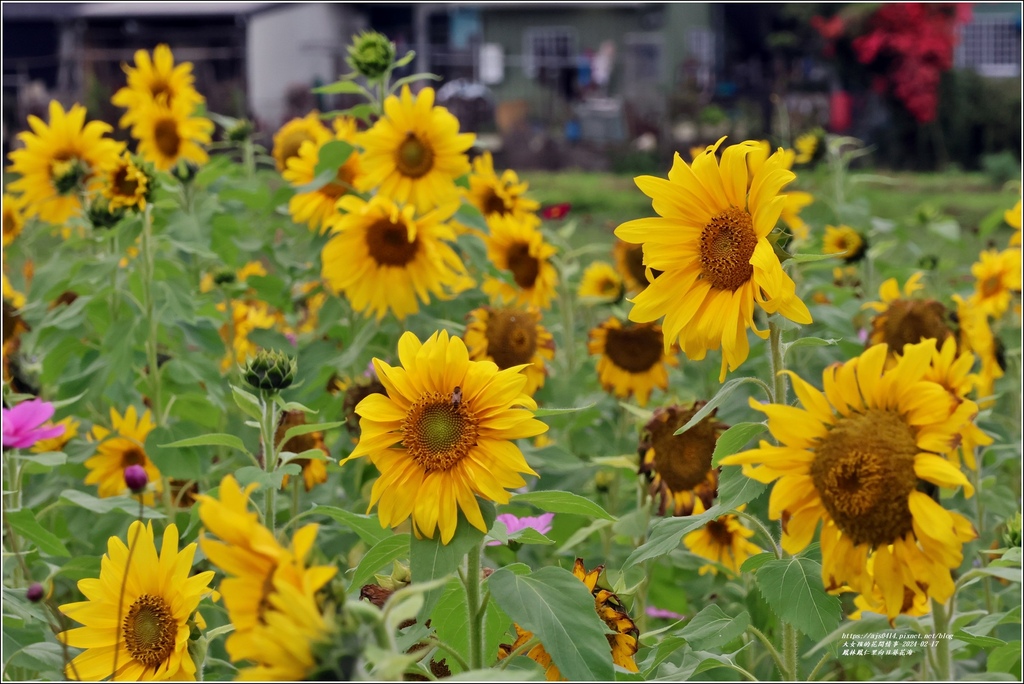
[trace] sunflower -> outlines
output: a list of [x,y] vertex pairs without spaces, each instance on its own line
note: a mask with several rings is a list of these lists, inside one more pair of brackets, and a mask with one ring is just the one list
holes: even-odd
[[981,408],[989,408],[993,402],[990,398],[993,394],[995,381],[1004,376],[1004,369],[999,359],[999,343],[992,331],[986,314],[969,300],[964,300],[960,295],[954,294],[953,299],[957,305],[957,318],[959,322],[959,342],[963,352],[974,352],[980,360],[981,368],[976,377],[975,384],[977,395],[981,400],[979,404]]
[[1009,241],[1010,247],[1021,247],[1022,243],[1021,234],[1022,236],[1022,203],[1019,199],[1014,207],[1007,210],[1004,214],[1004,221],[1015,230]]
[[375,370],[368,380],[352,383],[344,388],[343,414],[345,419],[346,428],[352,437],[353,444],[357,442],[360,435],[359,418],[355,410],[359,403],[368,396],[372,394],[386,395],[386,389],[376,376]]
[[[200,293],[212,292],[217,285],[228,285],[232,284],[245,285],[249,276],[268,276],[266,269],[263,263],[257,260],[248,262],[236,271],[227,268],[221,269],[214,273],[204,273],[200,282]],[[227,310],[221,306],[220,311]]]
[[142,162],[138,162],[130,155],[126,153],[117,158],[112,165],[103,169],[102,179],[103,183],[101,191],[108,203],[108,211],[113,212],[123,209],[129,209],[144,210],[154,191],[154,179]]
[[589,265],[583,274],[577,294],[582,299],[612,303],[620,301],[625,293],[625,286],[622,278],[612,265],[602,261],[595,261]]
[[[611,648],[612,662],[626,670],[635,673],[639,671],[634,659],[639,647],[639,631],[618,596],[610,591],[597,587],[597,581],[605,566],[600,565],[589,572],[585,569],[584,561],[577,557],[572,571],[573,575],[585,584],[594,597],[595,609],[612,634],[605,635]],[[543,645],[538,644],[524,654],[544,668],[547,681],[566,681]],[[512,645],[503,644],[499,648],[499,659],[503,659],[535,637],[533,633],[523,629],[515,623],[516,639]]]
[[712,467],[712,458],[718,437],[728,427],[715,418],[717,409],[682,435],[675,435],[676,431],[688,422],[707,402],[698,401],[687,407],[675,405],[656,409],[652,418],[644,427],[638,448],[640,459],[639,474],[646,475],[650,483],[649,492],[652,497],[659,497],[659,515],[687,516],[693,514],[697,500],[701,501],[705,509],[710,508],[717,493],[718,481],[718,469]]
[[59,225],[82,211],[80,195],[84,189],[95,189],[97,170],[114,162],[124,148],[123,144],[105,137],[113,129],[107,124],[96,120],[85,124],[86,108],[75,103],[66,113],[60,103],[54,100],[49,104],[49,126],[34,115],[27,118],[32,131],[20,132],[17,137],[25,146],[8,154],[12,163],[8,171],[20,177],[9,184],[8,190],[21,195],[20,200],[26,217],[37,217],[48,223]]
[[794,162],[797,164],[807,164],[814,160],[818,153],[818,149],[820,145],[820,141],[818,133],[814,132],[811,132],[798,136],[794,142],[795,154]]
[[[779,217],[789,228],[796,240],[806,240],[809,234],[810,227],[799,215],[803,208],[813,203],[814,199],[810,193],[799,191],[792,191],[784,194],[785,202]],[[766,141],[760,141],[747,156],[748,178],[752,179],[760,170],[764,163],[771,154],[770,144]],[[781,150],[781,161],[784,169],[791,170],[795,159],[795,152],[791,150]]]
[[867,249],[867,242],[859,232],[848,226],[844,225],[837,226],[826,225],[823,240],[823,253],[838,255],[847,264],[857,262],[865,256]]
[[489,234],[486,238],[488,257],[497,269],[510,272],[515,285],[495,278],[488,278],[481,288],[493,299],[521,305],[531,305],[545,310],[550,306],[558,280],[558,273],[549,260],[556,253],[556,249],[544,240],[543,234],[537,228],[539,221],[530,214],[526,220],[518,220],[512,216],[495,215],[488,220]]
[[469,172],[470,166],[466,153],[476,139],[473,133],[459,133],[459,122],[446,108],[434,106],[435,92],[431,87],[423,88],[414,99],[407,85],[402,88],[400,97],[393,95],[386,98],[383,105],[385,115],[369,130],[359,135],[358,142],[363,149],[364,175],[357,181],[360,192],[374,189],[398,203],[410,203],[423,213],[458,196],[455,179]]
[[896,279],[891,278],[882,283],[879,290],[881,302],[866,302],[861,309],[871,309],[879,313],[871,320],[872,328],[866,346],[886,343],[891,354],[888,364],[892,365],[896,356],[908,344],[913,344],[930,338],[941,342],[954,334],[947,323],[948,313],[944,305],[933,299],[911,299],[912,295],[924,287],[920,282],[923,274],[917,271],[905,282],[902,299]]
[[[644,290],[648,284],[647,272],[643,259],[643,248],[641,244],[631,244],[618,239],[613,248],[613,255],[618,272],[621,276],[629,293],[638,293]],[[657,277],[662,271],[652,271],[652,277]]]
[[183,100],[175,99],[169,107],[157,101],[140,106],[135,112],[131,134],[138,142],[137,152],[145,160],[153,164],[158,170],[169,171],[181,160],[201,166],[208,161],[208,155],[201,145],[210,145],[214,124],[208,119],[193,115],[193,109]]
[[[260,300],[252,299],[248,300],[234,300],[230,301],[231,313],[231,321],[220,327],[220,337],[229,347],[221,363],[221,371],[226,372],[233,364],[243,365],[249,357],[254,355],[259,347],[249,339],[250,333],[258,329],[270,329],[284,326],[284,320],[280,313],[275,311],[267,304]],[[217,305],[217,311],[227,312],[227,305],[222,302]]]
[[5,247],[13,243],[15,239],[21,233],[24,223],[23,209],[20,198],[13,195],[3,194],[2,199],[3,225],[3,246]]
[[[969,412],[977,413],[977,406],[966,397],[979,381],[979,377],[971,372],[975,362],[975,355],[967,351],[958,355],[956,339],[952,336],[947,338],[933,356],[931,365],[925,375],[924,380],[935,382],[946,389],[952,401],[958,404],[965,403],[970,405]],[[972,422],[968,421],[963,425],[960,445],[948,454],[955,465],[960,466],[961,459],[972,470],[976,470],[975,448],[993,444],[993,439]]]
[[[324,442],[322,430],[294,436],[282,445],[282,451],[298,454],[312,450],[318,450],[322,452],[325,458],[329,458],[330,454]],[[326,460],[314,458],[298,458],[288,462],[297,464],[301,466],[306,492],[310,491],[318,484],[324,483],[327,479]],[[274,438],[275,444],[280,443],[289,428],[306,425],[305,412],[300,410],[282,411]],[[287,475],[282,479],[282,488],[287,486],[289,479]]]
[[786,201],[778,192],[796,176],[783,168],[782,153],[775,152],[750,179],[744,157],[758,145],[750,141],[726,148],[719,165],[714,153],[724,138],[688,166],[677,154],[667,180],[645,176],[635,179],[641,190],[651,198],[659,217],[633,220],[616,228],[618,238],[643,245],[645,266],[664,272],[634,299],[629,319],[644,323],[664,317],[666,351],[677,338],[689,359],[702,360],[708,350],[723,349],[720,382],[747,359],[749,351],[746,329],[751,328],[764,339],[769,331],[759,331],[752,322],[756,303],[769,314],[777,312],[799,324],[812,322],[808,308],[796,294],[794,281],[784,272],[768,238]]
[[273,136],[273,147],[272,154],[278,171],[283,173],[287,169],[289,160],[297,157],[304,142],[310,141],[319,146],[320,141],[330,139],[331,135],[330,131],[322,122],[319,112],[315,110],[303,117],[297,117],[290,120],[281,127]]
[[635,394],[638,405],[645,406],[653,388],[667,389],[668,381],[667,366],[678,366],[678,360],[670,348],[665,348],[661,326],[651,323],[623,325],[617,318],[612,317],[589,332],[588,350],[591,355],[600,355],[597,365],[597,372],[603,388],[617,397],[625,398]]
[[[139,418],[135,406],[129,406],[122,417],[114,408],[110,409],[112,430],[95,424],[90,433],[90,440],[98,442],[97,453],[84,463],[89,472],[84,481],[85,485],[98,484],[98,495],[102,498],[125,494],[128,490],[124,477],[124,469],[131,465],[140,465],[145,469],[148,479],[158,493],[162,491],[163,483],[161,473],[145,452],[144,446],[147,436],[155,427],[149,409]],[[145,505],[153,505],[154,493],[148,492],[142,497]]]
[[470,312],[467,316],[467,322],[464,338],[471,360],[478,361],[485,360],[495,363],[501,371],[514,367],[523,368],[528,381],[523,391],[531,397],[544,384],[547,372],[544,361],[554,359],[555,344],[551,334],[540,322],[540,312],[532,308],[525,309],[481,307]]
[[[748,540],[755,533],[742,524],[738,516],[731,514],[727,514],[710,521],[700,529],[686,534],[683,538],[683,543],[693,554],[724,566],[735,575],[740,574],[740,567],[748,558],[763,551]],[[717,574],[718,568],[714,565],[709,564],[701,567],[698,574]],[[694,503],[693,514],[700,514],[706,511],[702,499],[697,498]],[[742,511],[746,506],[742,506],[736,509]]]
[[[928,615],[931,611],[931,604],[927,593],[915,585],[913,587],[903,586],[903,602],[898,613],[914,617]],[[860,620],[865,612],[886,615],[885,600],[877,586],[872,595],[858,594],[854,599],[855,611],[848,616],[850,620]],[[895,627],[895,619],[890,617],[890,625]]]
[[60,425],[64,427],[62,434],[52,438],[40,440],[33,445],[31,449],[32,453],[58,452],[63,450],[67,443],[73,438],[77,436],[80,423],[71,416],[69,416],[55,423],[50,422],[43,425],[44,428],[53,427]]
[[128,128],[144,118],[142,111],[150,104],[157,103],[167,107],[180,107],[188,113],[193,112],[197,106],[204,102],[204,97],[195,90],[191,63],[185,62],[176,66],[170,48],[165,44],[160,44],[154,49],[152,57],[144,50],[135,51],[135,67],[122,65],[127,77],[127,85],[118,90],[111,99],[112,104],[128,110],[122,117],[119,123],[120,128]]
[[66,665],[65,674],[70,679],[99,681],[111,676],[115,680],[196,680],[197,666],[189,652],[190,632],[204,623],[196,611],[200,601],[210,593],[209,584],[215,574],[211,571],[189,576],[196,547],[194,543],[178,551],[179,534],[176,525],[170,523],[165,530],[159,555],[156,548],[152,523],[134,521],[127,532],[128,547],[119,537],[110,537],[98,577],[79,580],[78,587],[87,600],[60,606],[60,612],[86,626],[61,632],[57,639],[68,646],[87,649]]
[[[339,198],[352,191],[361,172],[361,154],[353,149],[337,171],[335,179],[314,190],[296,193],[289,201],[289,212],[296,223],[305,223],[312,229],[325,233],[338,218],[337,207]],[[302,144],[297,154],[290,158],[282,175],[284,179],[296,186],[306,185],[314,180],[321,150],[327,143],[335,140],[351,143],[356,135],[356,125],[353,119],[340,117],[334,121],[334,136],[318,134],[314,140]]]
[[516,172],[510,169],[503,172],[499,178],[494,168],[491,152],[485,152],[472,161],[472,173],[469,177],[469,188],[466,192],[469,203],[476,207],[487,218],[497,215],[505,216],[510,215],[519,220],[524,220],[526,215],[535,213],[540,207],[539,203],[524,196],[528,188],[528,183],[520,181]]
[[487,531],[475,496],[500,503],[509,502],[507,489],[525,486],[521,473],[536,475],[512,440],[535,436],[546,431],[548,426],[533,418],[534,401],[523,391],[528,380],[519,366],[500,371],[492,362],[470,360],[464,342],[442,330],[423,343],[409,331],[399,340],[398,351],[401,367],[393,367],[374,357],[373,361],[378,377],[387,390],[387,396],[371,394],[355,408],[360,417],[361,439],[347,460],[368,455],[381,474],[372,487],[370,508],[378,504],[378,515],[382,526],[396,526],[412,516],[414,533],[421,537],[433,537],[437,527],[443,544],[449,543],[455,532],[459,509],[474,528]]
[[332,236],[322,250],[322,277],[329,288],[336,293],[343,293],[349,300],[354,310],[382,319],[390,309],[400,321],[419,310],[417,298],[425,304],[429,302],[431,294],[444,300],[465,289],[468,277],[463,261],[447,242],[455,237],[448,221],[458,206],[452,203],[416,218],[412,205],[400,207],[387,197],[378,194],[367,201],[355,195],[346,195],[338,203],[343,212],[332,229]]
[[975,291],[971,298],[972,305],[978,307],[988,315],[997,319],[1003,315],[1009,307],[1013,294],[1020,292],[1022,285],[1021,271],[1022,267],[1021,250],[1014,248],[1001,251],[988,250],[981,253],[979,261],[972,265],[971,272],[976,277]]
[[769,503],[769,517],[783,520],[782,546],[788,553],[798,553],[809,544],[819,523],[824,585],[830,592],[846,585],[866,596],[880,590],[887,616],[894,618],[904,606],[904,586],[916,586],[941,603],[948,600],[955,588],[949,572],[963,562],[962,544],[977,536],[968,519],[945,509],[923,490],[962,486],[967,496],[973,495],[973,486],[945,456],[956,446],[970,413],[957,407],[943,386],[923,379],[937,347],[934,339],[905,347],[895,366],[885,369],[889,349],[883,342],[844,364],[832,365],[823,372],[824,393],[788,371],[802,407],[750,402],[751,407],[768,415],[768,428],[781,445],[775,447],[762,439],[759,448],[722,458],[721,465],[742,465],[745,475],[765,484],[776,480]]

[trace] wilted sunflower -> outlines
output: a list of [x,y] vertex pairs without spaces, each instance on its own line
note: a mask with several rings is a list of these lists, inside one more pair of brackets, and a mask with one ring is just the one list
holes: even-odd
[[[115,408],[110,409],[112,430],[99,425],[93,425],[90,435],[91,440],[98,442],[97,453],[83,463],[90,471],[83,482],[87,485],[98,484],[98,494],[100,498],[122,495],[129,491],[124,479],[124,469],[131,465],[140,465],[145,469],[148,479],[158,493],[162,491],[163,483],[160,471],[147,455],[144,448],[146,437],[155,427],[149,409],[139,417],[134,406],[129,406],[122,417]],[[154,494],[148,491],[143,497],[144,504],[153,505]]]
[[[620,600],[614,593],[597,586],[598,577],[605,567],[601,565],[587,573],[582,559],[576,558],[572,571],[573,575],[582,581],[594,596],[595,608],[600,618],[613,633],[606,636],[611,648],[612,662],[630,672],[639,672],[634,657],[639,647],[639,631]],[[539,644],[523,654],[536,662],[544,668],[547,681],[566,681],[543,645]],[[506,658],[513,652],[535,637],[533,633],[523,629],[515,623],[516,639],[512,645],[502,644],[499,648],[499,660]]]
[[471,360],[478,361],[485,360],[493,362],[502,370],[525,366],[523,372],[529,380],[522,391],[531,396],[544,385],[546,374],[545,359],[553,360],[555,347],[552,335],[540,322],[540,312],[532,308],[525,309],[481,307],[470,312],[467,316],[467,322],[464,338]]
[[993,333],[986,314],[969,300],[964,300],[959,294],[954,294],[953,298],[957,305],[957,317],[959,324],[959,336],[960,348],[965,352],[974,352],[980,360],[981,368],[977,376],[975,389],[980,400],[979,404],[981,408],[991,407],[995,381],[1004,376],[1004,369],[999,357],[999,342]]
[[400,97],[391,95],[383,103],[384,115],[370,130],[360,134],[358,140],[363,149],[363,174],[357,182],[361,191],[374,189],[398,203],[410,203],[422,214],[458,196],[455,179],[471,171],[466,152],[476,139],[473,133],[459,134],[459,120],[444,107],[434,107],[435,91],[429,87],[423,89],[413,98],[410,88],[404,85]]
[[359,403],[361,439],[347,460],[368,455],[381,474],[372,487],[370,508],[377,504],[381,525],[395,527],[411,516],[416,536],[431,538],[439,530],[441,542],[446,545],[454,535],[460,508],[469,524],[486,533],[486,527],[476,497],[504,504],[510,500],[507,489],[525,486],[521,473],[536,475],[512,440],[536,436],[548,430],[546,425],[532,418],[536,403],[523,391],[528,379],[516,368],[500,370],[491,362],[470,360],[464,342],[442,330],[423,343],[411,332],[404,333],[397,346],[401,367],[393,367],[374,357],[373,364],[388,396],[372,394]]
[[24,224],[23,210],[20,198],[13,195],[3,194],[2,199],[3,229],[3,234],[2,243],[4,247],[9,246],[21,232]]
[[[314,431],[292,437],[284,443],[281,450],[297,454],[312,450],[320,450],[323,454],[325,459],[311,458],[302,458],[294,459],[288,462],[297,464],[301,466],[306,492],[311,491],[316,484],[321,484],[327,481],[326,460],[331,456],[324,442],[322,431]],[[305,412],[301,410],[282,411],[274,439],[275,444],[280,443],[290,428],[306,425]],[[287,475],[282,479],[282,487],[287,487],[289,479]]]
[[872,329],[866,347],[886,343],[891,354],[888,365],[892,365],[897,354],[901,353],[905,345],[933,338],[940,343],[953,334],[947,322],[948,313],[943,303],[930,299],[911,299],[912,295],[924,287],[920,282],[923,276],[922,272],[915,272],[905,283],[902,298],[896,278],[890,278],[883,282],[879,290],[881,302],[866,302],[861,309],[872,309],[878,313],[871,321]]
[[[289,212],[296,223],[305,223],[312,229],[325,233],[338,218],[338,199],[353,190],[361,171],[360,153],[353,149],[338,169],[335,178],[319,188],[305,192],[298,192],[289,200]],[[321,150],[328,142],[337,141],[352,143],[356,134],[356,125],[353,119],[340,117],[334,121],[334,135],[319,135],[311,142],[303,143],[296,155],[289,159],[283,178],[297,187],[314,181]]]
[[[799,191],[790,191],[781,196],[787,198],[780,214],[780,218],[789,228],[796,240],[806,240],[809,235],[810,227],[799,215],[803,208],[813,203],[814,199],[810,193]],[[760,141],[757,146],[748,154],[747,159],[749,177],[753,178],[760,170],[764,163],[771,154],[770,144],[766,141]],[[782,150],[782,167],[789,171],[794,164],[795,154],[794,150]]]
[[278,171],[283,173],[288,167],[288,160],[297,157],[304,142],[310,141],[317,145],[323,140],[329,140],[331,136],[330,130],[323,124],[319,112],[315,110],[303,117],[297,117],[288,121],[274,134],[272,154]]
[[121,129],[137,124],[143,116],[142,111],[153,102],[168,107],[181,107],[186,113],[192,113],[198,105],[204,102],[204,97],[195,90],[191,63],[187,62],[175,65],[172,52],[167,44],[160,44],[154,49],[152,57],[144,50],[135,51],[135,67],[122,65],[127,77],[127,85],[118,90],[111,99],[113,105],[128,109],[119,122]]
[[[944,341],[940,349],[936,350],[924,379],[938,384],[944,387],[950,395],[950,399],[958,405],[964,404],[957,409],[973,413],[978,413],[978,406],[966,397],[980,380],[972,371],[975,361],[975,355],[967,351],[958,355],[956,339],[951,336]],[[991,445],[994,440],[971,421],[963,423],[960,444],[948,454],[950,458],[959,468],[961,461],[973,470],[977,469],[975,448]]]
[[523,221],[511,216],[494,215],[488,220],[489,234],[486,239],[488,257],[498,270],[510,272],[514,285],[495,278],[486,279],[481,289],[493,299],[509,304],[530,305],[546,310],[550,306],[558,280],[558,273],[549,260],[556,252],[555,248],[544,240],[543,234],[537,228],[539,221],[531,214]]
[[625,398],[635,394],[638,404],[645,407],[653,388],[666,389],[668,384],[667,366],[678,366],[678,359],[674,353],[664,345],[661,326],[651,323],[623,325],[617,318],[612,317],[589,332],[588,350],[591,355],[600,355],[597,365],[597,372],[603,388],[617,397]]
[[970,299],[972,306],[978,307],[988,315],[996,319],[1000,318],[1009,307],[1012,297],[1021,291],[1022,283],[1021,271],[1022,267],[1021,250],[1017,248],[1012,248],[1001,251],[991,250],[982,252],[978,262],[972,265],[971,271],[975,278],[975,291]]
[[1009,241],[1010,246],[1022,247],[1022,203],[1019,199],[1013,208],[1007,210],[1004,214],[1004,221],[1015,230]]
[[748,327],[765,339],[769,332],[756,329],[753,318],[756,303],[769,314],[777,312],[799,324],[812,322],[807,307],[796,294],[794,281],[784,272],[768,238],[787,199],[778,192],[796,176],[784,168],[781,151],[771,155],[753,177],[749,177],[745,156],[758,145],[751,140],[725,149],[720,164],[714,155],[723,138],[688,166],[677,154],[667,180],[648,176],[637,177],[636,184],[650,198],[659,217],[633,220],[616,228],[619,239],[643,244],[645,266],[664,272],[634,299],[629,319],[646,323],[664,317],[666,351],[677,339],[689,359],[703,359],[708,350],[722,349],[721,381],[746,360],[749,353]]
[[849,226],[843,225],[838,226],[826,225],[823,240],[823,253],[836,255],[842,258],[845,263],[853,263],[863,259],[867,250],[867,242],[859,232]]
[[99,681],[112,676],[117,681],[196,680],[197,666],[189,652],[190,632],[205,625],[196,610],[201,599],[213,592],[208,588],[215,572],[209,571],[190,576],[196,545],[191,543],[179,552],[177,527],[172,523],[165,528],[159,555],[156,548],[152,523],[134,521],[127,532],[128,547],[119,537],[110,537],[98,577],[79,580],[78,587],[87,600],[60,606],[60,612],[86,626],[61,632],[57,638],[68,646],[87,649],[66,665],[65,674],[69,679]]
[[462,260],[447,242],[455,238],[448,221],[458,206],[452,203],[418,217],[412,205],[399,206],[383,195],[375,195],[368,202],[355,195],[346,195],[338,203],[343,212],[334,225],[331,237],[322,250],[322,277],[330,289],[347,297],[354,310],[381,320],[390,309],[399,321],[419,310],[417,298],[425,304],[430,301],[430,296],[446,299],[472,285]]
[[82,210],[80,195],[87,188],[96,189],[98,170],[114,162],[124,148],[123,144],[105,137],[113,129],[107,124],[99,121],[85,122],[86,108],[75,103],[66,113],[58,101],[54,100],[49,104],[49,125],[32,114],[27,119],[32,130],[19,133],[17,137],[25,146],[8,154],[12,163],[7,171],[20,177],[7,186],[11,192],[19,194],[25,217],[37,216],[44,221],[58,226]]
[[499,178],[495,170],[491,153],[486,151],[473,160],[467,195],[469,202],[478,209],[487,218],[496,215],[510,215],[521,221],[527,214],[532,214],[540,208],[539,203],[524,196],[528,188],[528,183],[520,181],[516,172],[510,169],[504,171]]
[[[749,540],[755,533],[742,524],[738,516],[731,514],[727,514],[710,521],[703,527],[687,534],[683,538],[683,543],[693,554],[727,567],[735,575],[740,574],[740,566],[750,557],[763,551]],[[693,512],[696,516],[706,511],[703,501],[698,498],[695,502]],[[718,568],[711,564],[700,567],[699,575],[708,573],[717,574]],[[742,506],[736,509],[742,511],[746,506]]]
[[866,596],[880,590],[888,617],[896,616],[904,605],[904,586],[915,584],[940,603],[948,600],[955,588],[949,571],[961,565],[963,543],[977,536],[968,519],[947,510],[922,490],[932,486],[962,488],[969,497],[974,490],[962,472],[945,457],[959,443],[963,422],[972,416],[957,409],[943,386],[923,379],[937,346],[934,339],[906,347],[894,367],[884,370],[889,351],[886,344],[876,345],[845,364],[829,366],[823,373],[824,394],[792,373],[788,373],[803,407],[750,402],[751,407],[768,415],[768,428],[781,445],[775,446],[761,440],[759,448],[722,458],[721,465],[742,465],[745,475],[763,483],[776,481],[769,503],[769,517],[783,521],[782,547],[796,555],[809,544],[819,523],[824,585],[828,591],[847,585]]
[[659,497],[659,515],[689,516],[694,513],[696,502],[701,501],[704,509],[710,508],[717,494],[718,480],[718,469],[712,467],[712,458],[718,437],[728,427],[715,418],[716,410],[681,435],[675,435],[676,431],[688,422],[707,402],[698,401],[687,407],[675,405],[656,409],[652,418],[643,428],[638,449],[640,457],[639,474],[646,475],[650,483],[649,491],[652,497]]
[[625,293],[625,286],[622,278],[612,265],[602,261],[595,261],[585,268],[577,294],[582,299],[613,303],[621,300]]
[[[642,291],[647,287],[648,283],[643,257],[643,246],[639,244],[631,244],[618,239],[613,248],[613,254],[618,272],[625,283],[627,291],[634,294]],[[652,271],[652,278],[660,275],[661,271]]]
[[111,165],[103,170],[102,178],[103,182],[101,192],[108,202],[108,211],[115,212],[122,209],[129,209],[144,210],[154,190],[154,180],[143,164],[138,162],[128,153],[122,155]]

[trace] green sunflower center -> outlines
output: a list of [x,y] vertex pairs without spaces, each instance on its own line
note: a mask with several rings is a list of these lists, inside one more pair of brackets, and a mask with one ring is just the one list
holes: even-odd
[[154,128],[154,139],[156,147],[163,156],[172,159],[178,157],[182,141],[178,129],[177,123],[174,119],[166,118],[158,121]]
[[616,366],[632,374],[644,373],[652,368],[662,360],[663,338],[660,331],[649,325],[637,325],[629,328],[611,328],[607,329],[604,353]]
[[892,543],[912,531],[912,517],[909,507],[909,495],[917,487],[918,479],[914,471],[914,459],[919,450],[911,427],[895,412],[871,409],[863,413],[841,419],[815,447],[816,457],[810,468],[812,480],[825,508],[841,531],[848,536],[855,545],[866,544],[876,547]]
[[674,435],[675,431],[687,423],[704,404],[700,403],[685,411],[673,406],[663,411],[648,423],[647,428],[651,436],[650,445],[654,452],[654,470],[673,493],[692,490],[706,481],[712,468],[712,458],[720,430],[720,424],[710,415],[681,435]]
[[396,165],[401,174],[408,177],[419,178],[425,175],[434,167],[434,153],[431,147],[410,131],[399,147],[396,158]]
[[523,289],[529,289],[533,287],[540,272],[540,260],[530,254],[529,245],[523,241],[514,244],[508,249],[507,256],[508,267],[511,272],[516,283]]
[[402,426],[403,438],[402,442],[412,458],[427,472],[449,470],[468,454],[470,448],[476,445],[479,423],[467,402],[462,400],[460,388],[456,388],[450,393],[432,392],[424,396],[409,409]]
[[60,195],[66,195],[78,190],[90,173],[87,164],[80,158],[66,153],[62,153],[55,156],[51,164],[51,175],[54,187]]
[[370,255],[379,265],[385,266],[404,267],[414,260],[419,250],[420,244],[418,237],[410,241],[408,227],[403,223],[396,224],[387,219],[380,219],[369,227],[366,232],[367,247]]
[[734,291],[749,281],[753,272],[753,267],[749,262],[757,245],[758,239],[753,229],[751,215],[743,209],[730,208],[711,218],[704,228],[700,240],[700,258],[703,277],[709,280],[714,288]]
[[506,309],[491,312],[486,324],[487,353],[501,370],[531,362],[537,348],[537,328],[535,318],[531,314],[513,309]]
[[169,606],[163,598],[145,593],[133,603],[123,621],[122,632],[127,650],[132,658],[142,663],[147,667],[155,668],[166,661],[174,651],[178,625]]
[[952,334],[946,322],[946,308],[937,300],[908,300],[898,299],[889,304],[887,311],[875,317],[872,322],[874,333],[871,339],[872,344],[886,342],[892,352],[901,353],[906,344],[915,344],[925,339],[936,339],[940,343]]

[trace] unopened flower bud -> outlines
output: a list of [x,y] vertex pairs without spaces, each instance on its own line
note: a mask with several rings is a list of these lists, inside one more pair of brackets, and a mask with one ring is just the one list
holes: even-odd
[[146,490],[148,482],[148,476],[143,466],[136,464],[125,467],[124,474],[125,483],[134,494],[139,494]]
[[45,589],[41,583],[35,582],[28,587],[26,594],[26,598],[33,603],[37,603],[45,597]]
[[394,44],[385,36],[377,32],[370,31],[362,33],[354,38],[352,43],[348,48],[347,64],[355,71],[371,81],[380,79],[387,71],[394,61],[396,53]]
[[294,380],[297,368],[295,359],[282,352],[274,350],[260,350],[255,357],[248,361],[243,372],[244,381],[255,389],[269,391],[280,391],[290,386]]

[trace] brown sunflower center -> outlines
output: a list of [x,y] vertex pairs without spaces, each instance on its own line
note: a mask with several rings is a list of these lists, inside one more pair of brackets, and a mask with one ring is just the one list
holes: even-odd
[[337,199],[352,189],[356,174],[353,165],[345,163],[338,170],[335,179],[322,187],[319,192],[332,198]]
[[366,233],[367,245],[370,256],[380,265],[388,266],[403,267],[414,260],[419,250],[419,242],[418,237],[410,241],[407,226],[403,223],[396,224],[387,219],[380,219],[369,227]]
[[749,262],[757,244],[757,237],[753,229],[751,215],[743,209],[729,208],[710,219],[702,232],[700,242],[700,257],[703,277],[708,279],[714,288],[734,291],[750,280],[754,268]]
[[508,250],[507,255],[508,268],[512,272],[515,283],[524,289],[529,289],[533,287],[540,272],[540,260],[530,254],[529,244],[523,242],[514,243]]
[[123,621],[122,632],[128,651],[132,658],[142,663],[147,667],[155,668],[167,660],[174,651],[178,626],[170,608],[163,598],[144,593],[133,603]]
[[170,118],[158,120],[154,128],[154,140],[157,148],[162,155],[169,158],[177,158],[182,142],[176,121]]
[[645,287],[647,283],[646,271],[643,262],[643,249],[641,245],[631,245],[625,252],[625,262],[628,270],[632,278],[636,280],[641,286]]
[[139,185],[138,181],[128,176],[128,167],[122,165],[116,172],[114,176],[113,183],[114,188],[117,194],[126,197],[135,197]]
[[409,132],[399,147],[396,158],[396,165],[401,174],[408,177],[419,178],[425,175],[434,167],[434,152],[426,142],[417,137],[415,133]]
[[825,508],[840,529],[854,544],[887,545],[903,537],[912,530],[912,518],[909,506],[909,496],[919,482],[914,471],[914,459],[919,450],[911,428],[897,413],[878,409],[870,409],[864,413],[841,419],[815,447],[816,457],[810,468],[812,480]]
[[281,156],[283,165],[287,168],[287,161],[292,158],[298,157],[300,149],[303,143],[307,141],[313,141],[314,139],[309,133],[304,130],[299,130],[291,133],[284,137],[281,147]]
[[729,528],[728,524],[725,518],[720,518],[707,523],[705,529],[706,531],[718,546],[731,548],[733,541],[733,533]]
[[531,362],[537,347],[537,329],[535,317],[529,313],[512,309],[506,309],[491,312],[486,325],[487,353],[501,370]]
[[1002,284],[1002,280],[997,274],[983,279],[980,283],[980,292],[983,297],[987,298],[999,294],[1003,289]]
[[488,189],[486,194],[481,202],[482,208],[482,212],[486,217],[494,214],[503,215],[510,213],[510,210],[505,201],[494,189]]
[[166,81],[162,80],[157,80],[150,84],[150,89],[153,100],[161,100],[165,103],[169,103],[174,94],[169,84]]
[[134,465],[145,465],[147,458],[145,454],[140,449],[132,447],[124,451],[121,458],[122,469]]
[[875,333],[871,338],[872,343],[886,342],[892,352],[901,353],[906,344],[914,344],[926,339],[935,339],[940,343],[952,334],[946,322],[946,310],[943,304],[935,300],[905,300],[899,299],[890,303],[886,312],[876,317],[872,322]]
[[447,471],[468,454],[470,448],[476,445],[479,423],[467,402],[461,399],[461,390],[445,394],[438,392],[427,393],[409,409],[402,426],[403,438],[402,443],[416,463],[426,471]]
[[706,480],[712,467],[712,459],[719,432],[719,423],[710,415],[681,435],[674,435],[676,431],[692,418],[703,403],[688,410],[679,411],[671,407],[666,421],[651,421],[648,425],[651,435],[651,445],[654,450],[654,469],[672,492],[682,492],[692,490]]
[[663,345],[663,335],[653,327],[648,325],[638,325],[630,328],[611,328],[607,330],[605,348],[605,355],[618,367],[634,374],[646,372],[656,365],[662,359]]
[[3,214],[2,225],[3,235],[6,236],[15,234],[20,228],[17,218],[16,210],[10,207],[5,207]]

